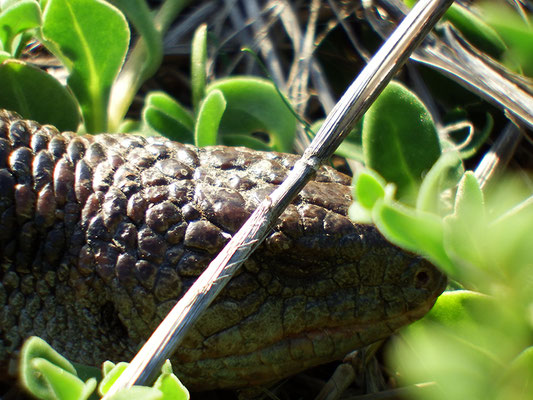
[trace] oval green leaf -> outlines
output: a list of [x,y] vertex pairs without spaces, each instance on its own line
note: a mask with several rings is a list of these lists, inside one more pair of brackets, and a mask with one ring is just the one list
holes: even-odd
[[533,37],[533,26],[531,12],[521,16],[515,9],[504,3],[493,3],[488,1],[480,4],[479,7],[482,8],[485,20],[491,27],[495,29],[507,45],[507,50],[503,56],[503,62],[514,70],[533,78],[533,53],[532,49]]
[[478,322],[475,316],[482,312],[486,312],[493,308],[493,303],[494,299],[480,293],[466,290],[457,290],[443,293],[437,300],[434,306],[428,314],[417,324],[423,324],[431,321],[450,328],[460,330],[465,328],[465,325],[474,324]]
[[508,365],[503,374],[502,379],[502,384],[503,388],[499,394],[498,400],[511,399],[530,398],[533,394],[533,346],[529,346],[524,350]]
[[396,203],[392,204],[382,201],[378,201],[374,206],[372,214],[373,220],[381,233],[390,241],[398,246],[415,253],[423,255],[449,275],[455,275],[457,271],[455,266],[445,252],[443,241],[443,224],[441,218],[433,214],[415,210]]
[[154,384],[153,388],[157,389],[163,393],[163,400],[187,400],[190,398],[190,394],[186,388],[177,377],[173,374],[172,367],[169,360],[166,361],[162,368],[162,372]]
[[47,382],[44,376],[36,371],[32,363],[36,359],[43,359],[47,360],[54,365],[72,375],[76,375],[76,370],[70,362],[51,347],[50,345],[40,338],[36,337],[30,337],[25,342],[21,350],[20,359],[20,375],[22,384],[35,395],[40,398],[49,398],[50,394],[50,390]]
[[226,108],[226,101],[223,94],[220,90],[211,90],[202,103],[198,112],[197,121],[195,128],[195,145],[200,147],[218,144],[217,143],[217,136],[220,122]]
[[163,92],[152,92],[146,98],[142,114],[143,118],[143,123],[150,129],[170,139],[184,143],[193,143],[193,138],[194,122],[192,117],[189,112],[174,99],[170,96]]
[[460,218],[464,220],[467,225],[474,223],[482,223],[485,219],[485,205],[484,196],[479,183],[477,179],[472,171],[467,171],[463,176],[458,186],[455,205],[455,214]]
[[207,93],[217,89],[221,91],[227,103],[226,109],[222,118],[219,129],[222,143],[224,143],[224,135],[229,134],[235,135],[242,134],[251,135],[258,132],[266,133],[270,139],[266,144],[274,151],[291,152],[296,130],[296,119],[280,96],[271,82],[267,80],[250,77],[241,77],[218,80],[206,88]]
[[96,379],[92,378],[85,383],[75,375],[68,372],[45,359],[41,358],[35,358],[30,362],[37,374],[41,374],[43,379],[47,382],[49,390],[49,395],[45,398],[63,400],[84,400],[89,397],[96,387]]
[[392,81],[365,114],[363,126],[363,149],[366,166],[375,170],[389,182],[396,184],[398,199],[409,204],[415,204],[417,191],[424,175],[438,159],[441,152],[438,135],[430,114],[419,99],[403,85]]
[[104,396],[119,377],[124,371],[127,367],[129,363],[125,362],[120,362],[115,365],[110,366],[112,365],[104,363],[102,370],[103,379],[98,386],[98,391],[100,395]]
[[129,30],[128,25],[122,13],[109,3],[99,0],[49,0],[46,6],[42,30],[44,38],[55,45],[49,47],[65,64],[69,70],[68,84],[77,98],[81,107],[87,132],[93,133],[107,130],[107,111],[110,89],[123,63],[129,45]]
[[41,22],[41,10],[36,0],[21,0],[7,8],[0,13],[0,41],[2,44],[4,50],[12,54],[14,49],[12,48],[13,40],[17,35],[27,30],[40,26]]
[[42,124],[52,124],[62,131],[77,130],[80,120],[78,105],[70,92],[48,73],[17,60],[8,60],[0,65],[0,103],[0,107],[17,112],[25,118],[37,121]]
[[369,170],[365,170],[358,174],[355,180],[354,187],[354,198],[364,207],[369,210],[371,210],[378,199],[383,199],[385,196],[385,188],[386,182],[377,174]]

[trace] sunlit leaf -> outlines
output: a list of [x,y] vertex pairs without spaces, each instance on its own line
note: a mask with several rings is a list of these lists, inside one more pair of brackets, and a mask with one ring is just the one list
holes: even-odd
[[529,332],[514,303],[511,309],[498,298],[469,291],[444,292],[439,298],[434,307],[426,317],[402,330],[402,340],[392,347],[394,363],[404,384],[411,384],[423,382],[435,382],[431,389],[422,391],[413,390],[412,395],[413,399],[438,400],[473,398],[482,398],[493,399],[502,386],[502,372],[519,351],[529,342]]
[[110,400],[164,400],[163,393],[157,389],[149,387],[139,386],[133,386],[129,388],[121,390],[108,398]]
[[15,37],[24,31],[40,26],[41,22],[41,10],[36,0],[22,0],[11,5],[0,13],[0,41],[2,44],[4,50],[13,54],[12,42]]
[[31,361],[31,365],[42,377],[46,381],[50,394],[44,398],[48,399],[69,400],[84,400],[89,397],[96,387],[96,379],[92,378],[85,383],[75,375],[66,371],[44,358],[35,358]]
[[46,6],[42,31],[45,39],[55,44],[51,48],[66,65],[70,72],[68,79],[68,84],[79,101],[82,111],[87,132],[93,133],[107,130],[107,111],[110,89],[123,63],[129,45],[129,30],[128,25],[122,13],[109,3],[99,0],[49,0]]
[[226,101],[223,94],[220,90],[212,90],[206,96],[201,105],[197,115],[197,121],[195,127],[195,145],[200,147],[218,144],[217,143],[217,136],[220,122],[226,108]]
[[207,87],[206,93],[217,89],[221,91],[227,103],[219,128],[222,144],[226,134],[237,135],[245,134],[250,135],[259,132],[267,134],[270,139],[266,142],[273,150],[287,152],[291,151],[296,129],[296,119],[280,96],[271,82],[263,79],[251,77],[240,77],[218,80]]
[[173,374],[171,365],[169,360],[166,361],[162,368],[162,372],[154,384],[153,387],[159,390],[163,393],[163,399],[168,400],[188,400],[190,396],[188,391],[178,378]]
[[445,251],[443,245],[443,227],[441,218],[434,214],[414,210],[397,203],[378,201],[374,206],[372,214],[373,220],[380,231],[389,241],[405,249],[425,256],[447,273],[455,276],[457,272],[455,266],[451,261]]
[[418,98],[404,86],[398,83],[391,82],[370,108],[365,115],[363,126],[363,147],[366,166],[375,170],[389,182],[396,184],[398,199],[408,204],[414,204],[416,199],[416,193],[424,175],[438,159],[441,153],[438,135],[430,114]]
[[41,398],[50,398],[50,389],[48,383],[42,374],[36,372],[32,364],[33,360],[38,358],[47,360],[59,368],[75,376],[77,372],[70,362],[56,351],[47,343],[43,340],[37,337],[30,337],[25,342],[21,350],[20,357],[20,377],[23,385],[31,391],[35,395]]
[[[356,126],[348,135],[339,146],[335,151],[335,154],[348,159],[355,160],[360,162],[364,162],[363,148],[362,143],[362,133],[363,119],[361,119]],[[311,132],[317,133],[325,120],[320,120],[311,125]]]
[[144,124],[154,131],[173,140],[183,143],[193,143],[194,120],[191,114],[180,104],[174,99],[164,92],[151,92],[146,98],[142,114]]
[[25,118],[37,121],[42,124],[52,124],[62,131],[72,130],[76,131],[80,122],[80,118],[78,106],[74,98],[69,91],[50,75],[38,68],[29,65],[21,61],[9,60],[0,65],[0,107],[18,112]]
[[385,190],[386,182],[377,174],[370,170],[365,170],[356,175],[354,182],[354,199],[358,201],[364,207],[371,210],[378,199],[383,199],[385,196]]
[[442,198],[443,191],[456,185],[464,171],[462,164],[457,152],[449,151],[443,153],[439,159],[428,172],[424,178],[420,187],[417,199],[416,208],[422,211],[432,212],[441,215],[446,214],[451,211],[451,205],[445,204]]
[[124,362],[119,362],[118,364],[111,366],[108,362],[107,366],[104,362],[103,370],[102,368],[103,377],[102,381],[98,384],[98,390],[99,394],[103,396],[108,392],[111,387],[128,366],[128,363]]

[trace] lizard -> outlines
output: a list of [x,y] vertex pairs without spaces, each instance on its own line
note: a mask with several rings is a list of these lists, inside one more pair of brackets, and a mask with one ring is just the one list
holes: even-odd
[[[19,350],[26,336],[39,335],[71,361],[97,366],[105,360],[129,360],[166,314],[258,205],[283,180],[297,159],[296,155],[221,146],[199,148],[162,138],[125,134],[79,135],[23,119],[14,112],[1,110],[0,123],[0,377],[14,373]],[[401,327],[424,316],[446,285],[446,277],[426,260],[393,246],[372,226],[353,223],[346,214],[351,201],[350,177],[324,165],[283,213],[269,235],[193,327],[171,359],[176,373],[189,389],[236,388],[271,383],[310,367],[342,358],[346,353],[391,335]]]

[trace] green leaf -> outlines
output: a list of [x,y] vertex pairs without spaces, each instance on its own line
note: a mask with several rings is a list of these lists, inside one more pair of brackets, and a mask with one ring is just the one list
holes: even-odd
[[11,54],[7,52],[3,51],[0,50],[0,63],[1,63],[6,60],[10,58],[11,58]]
[[202,24],[196,30],[193,38],[191,52],[191,78],[192,102],[195,112],[198,112],[201,101],[205,95],[206,77],[207,40],[207,24]]
[[47,360],[61,369],[73,375],[76,375],[76,370],[69,361],[53,349],[50,345],[40,338],[36,337],[30,337],[25,342],[21,350],[20,359],[20,376],[22,384],[35,395],[42,399],[50,398],[50,389],[47,381],[43,375],[35,370],[32,364],[33,360],[38,358]]
[[102,375],[103,379],[105,377],[112,371],[116,364],[108,360],[106,360],[102,365]]
[[173,140],[185,143],[193,143],[193,137],[194,123],[193,118],[188,111],[175,100],[164,92],[152,92],[145,98],[145,105],[142,112],[144,124],[149,128],[160,134]]
[[96,367],[84,364],[77,363],[75,362],[71,362],[76,370],[78,376],[81,380],[86,381],[92,378],[96,379],[97,382],[101,381],[102,377],[102,374],[100,369]]
[[103,378],[98,387],[98,391],[100,395],[104,396],[126,368],[127,368],[128,364],[127,362],[120,362],[117,364],[112,366],[108,363],[104,363],[102,368],[102,372]]
[[362,224],[369,224],[373,223],[371,210],[366,208],[357,202],[353,202],[350,206],[348,210],[348,215],[351,220],[357,223]]
[[[152,27],[145,12],[146,6],[141,7],[142,23],[134,22],[139,32],[142,36],[129,52],[128,57],[111,91],[109,110],[109,126],[112,131],[116,131],[120,126],[139,89],[145,81],[155,73],[161,64],[163,48],[162,38],[176,17],[191,0],[175,0],[162,2],[160,8],[149,13],[152,18]],[[136,9],[136,3],[128,4],[128,0],[118,0],[121,4],[130,16],[133,11],[140,12]]]
[[503,57],[503,62],[517,72],[533,77],[533,53],[531,50],[531,43],[533,43],[533,21],[530,13],[523,18],[514,10],[503,3],[498,3],[492,4],[488,1],[480,4],[485,20],[491,27],[495,29],[507,45],[507,49]]
[[481,18],[473,12],[463,6],[453,3],[445,14],[445,18],[451,22],[474,46],[496,58],[500,57],[507,47],[497,31],[491,27]]
[[374,205],[372,216],[375,223],[382,234],[391,242],[407,250],[423,255],[449,275],[456,275],[456,268],[444,250],[443,239],[443,231],[442,220],[437,216],[433,214],[419,211],[406,207],[398,203],[390,204],[383,201],[379,201]]
[[251,135],[258,132],[268,133],[269,140],[266,144],[276,151],[288,152],[292,149],[296,128],[296,119],[280,97],[273,84],[269,81],[262,79],[250,77],[241,77],[218,80],[207,87],[206,93],[219,89],[228,103],[221,121],[219,131],[221,142],[225,144],[224,134],[246,134]]
[[502,303],[502,298],[496,298],[469,291],[444,292],[427,316],[402,331],[402,340],[395,349],[395,365],[406,384],[431,381],[436,383],[433,388],[419,394],[418,398],[436,400],[459,399],[493,399],[504,368],[510,360],[529,340],[529,334],[518,314],[511,311]]
[[76,131],[80,121],[78,106],[70,92],[48,73],[17,60],[8,60],[0,65],[0,88],[0,107],[18,112],[25,118],[35,120],[43,124],[52,124],[62,131],[72,130]]
[[374,172],[368,169],[359,173],[354,180],[354,199],[358,201],[362,206],[369,210],[373,208],[377,200],[385,198],[385,189],[386,183],[383,178]]
[[126,389],[121,390],[115,394],[110,397],[109,396],[109,400],[163,400],[164,398],[162,392],[156,389],[148,387],[140,386],[133,386],[133,387]]
[[93,133],[107,130],[107,111],[110,89],[122,65],[128,48],[129,38],[129,31],[127,22],[121,12],[110,4],[100,0],[49,0],[46,6],[42,31],[45,39],[54,43],[50,48],[65,64],[69,70],[68,84],[76,96],[81,107],[87,132]]
[[[445,292],[438,298],[434,306],[431,310],[418,325],[424,324],[430,321],[452,329],[460,330],[467,329],[468,325],[479,323],[475,316],[481,312],[485,312],[492,308],[494,299],[477,292],[465,290],[458,290]],[[414,330],[419,326],[413,326]]]
[[419,186],[425,174],[439,158],[441,152],[438,136],[434,124],[428,111],[417,97],[400,83],[391,82],[370,108],[365,115],[363,126],[363,147],[366,166],[375,170],[389,182],[396,184],[398,199],[408,204],[414,204]]
[[[486,288],[490,284],[490,280],[496,277],[501,278],[501,272],[489,266],[493,263],[488,256],[488,251],[484,235],[488,233],[483,194],[475,177],[471,171],[467,171],[462,178],[457,190],[454,214],[447,217],[443,220],[444,226],[444,246],[448,255],[457,265],[461,266],[460,275],[455,277],[472,286],[477,281],[477,287]],[[492,275],[488,276],[489,271]]]
[[439,158],[424,178],[420,187],[417,199],[416,209],[422,211],[430,212],[442,215],[449,213],[451,207],[444,203],[442,199],[443,191],[455,186],[463,174],[464,170],[461,160],[457,152],[451,151],[445,151]]
[[[506,46],[502,39],[495,30],[490,27],[479,15],[459,4],[453,3],[442,18],[451,22],[465,37],[469,41],[481,50],[486,52],[496,58],[505,50]],[[411,7],[418,1],[415,0],[404,0],[405,3]],[[502,4],[498,4],[498,9],[502,9]]]
[[152,387],[159,390],[163,393],[163,400],[188,400],[190,397],[188,390],[185,387],[180,381],[173,373],[171,365],[169,360],[166,361],[162,368],[162,372]]
[[218,144],[217,143],[217,135],[220,122],[226,108],[226,101],[223,94],[220,90],[211,90],[202,103],[198,112],[197,121],[195,128],[195,145],[200,147]]
[[483,223],[485,219],[485,213],[484,196],[476,177],[472,171],[467,171],[464,175],[459,184],[456,196],[455,209],[455,213],[459,218],[464,219],[467,224],[471,224],[477,222]]
[[132,119],[124,119],[118,128],[116,132],[123,133],[139,133],[142,129],[142,125],[140,121]]
[[16,36],[25,31],[40,26],[41,22],[41,10],[36,0],[22,0],[1,11],[0,16],[0,41],[3,45],[3,49],[13,55],[13,40]]
[[47,382],[49,390],[49,394],[46,398],[62,400],[84,400],[89,397],[96,387],[96,379],[92,378],[85,383],[75,375],[66,371],[47,360],[43,358],[35,358],[31,361],[31,365],[35,370],[37,374],[42,374],[42,378]]
[[417,398],[434,400],[463,399],[513,399],[530,398],[530,395],[501,397],[496,396],[510,381],[502,373],[517,354],[529,345],[531,332],[529,323],[525,320],[524,305],[511,300],[507,293],[502,296],[488,296],[469,291],[444,292],[439,298],[434,307],[427,316],[402,330],[402,340],[395,349],[395,365],[406,384],[431,381],[437,383],[431,391],[420,393]]
[[516,357],[505,370],[501,378],[502,389],[498,394],[497,400],[516,399],[525,399],[533,397],[533,346],[529,346]]
[[[499,282],[505,283],[514,289],[515,296],[520,297],[524,304],[530,304],[533,300],[533,282],[531,278],[533,271],[532,263],[533,255],[531,243],[531,228],[533,224],[533,196],[530,197],[509,210],[504,214],[488,224],[487,228],[478,239],[484,243],[486,251],[485,259],[491,262],[490,267],[500,273],[505,278]],[[516,200],[516,194],[513,187],[504,187],[501,183],[497,189],[502,191],[499,197],[504,197]],[[494,203],[498,201],[497,207],[501,202],[496,199],[491,199],[491,211],[495,208]],[[522,180],[521,187],[525,186]]]

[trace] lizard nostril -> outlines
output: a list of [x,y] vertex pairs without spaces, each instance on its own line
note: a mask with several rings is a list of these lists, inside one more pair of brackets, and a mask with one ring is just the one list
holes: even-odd
[[422,287],[427,285],[430,279],[430,275],[428,274],[427,270],[423,269],[424,270],[419,270],[415,275],[415,286],[418,288]]

